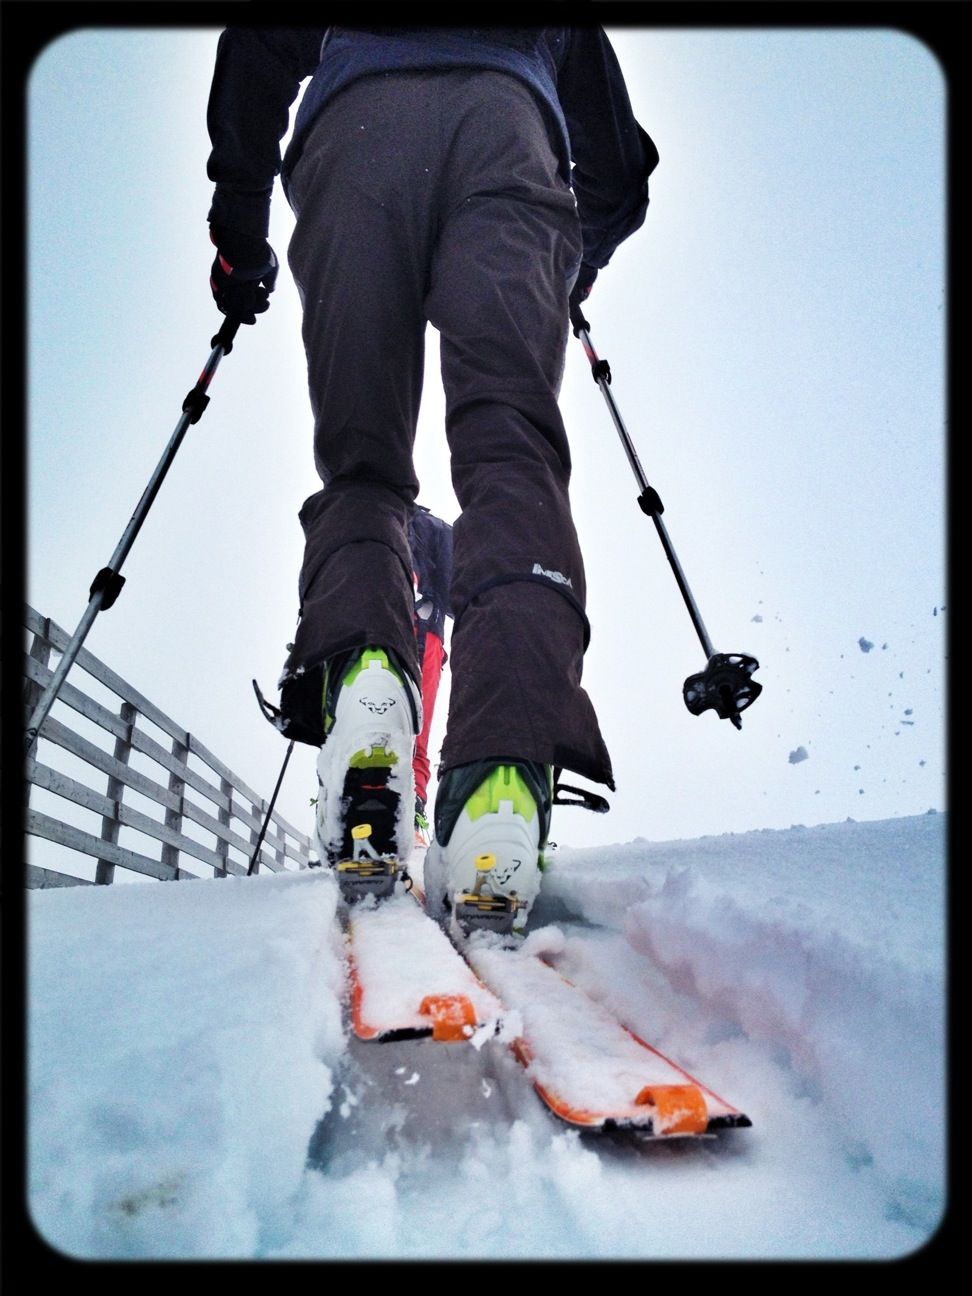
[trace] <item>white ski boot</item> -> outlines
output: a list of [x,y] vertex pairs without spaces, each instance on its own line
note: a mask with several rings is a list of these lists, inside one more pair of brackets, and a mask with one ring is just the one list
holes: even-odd
[[550,768],[527,762],[499,764],[482,762],[448,771],[440,785],[436,803],[436,833],[425,860],[426,910],[440,923],[447,926],[451,916],[464,933],[483,928],[505,934],[522,933],[541,886],[542,853],[549,827],[552,788]]
[[406,673],[393,664],[388,653],[376,647],[348,657],[328,671],[325,684],[325,740],[317,764],[319,787],[316,827],[321,861],[336,867],[342,892],[349,901],[368,894],[387,895],[393,890],[396,878],[407,862],[414,841],[414,789],[412,759],[415,737],[421,727],[421,697]]

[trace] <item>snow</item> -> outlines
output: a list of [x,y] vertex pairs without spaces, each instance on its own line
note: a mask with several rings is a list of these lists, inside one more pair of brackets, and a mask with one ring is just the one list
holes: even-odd
[[28,1207],[43,1240],[65,1256],[100,1260],[567,1259],[893,1259],[919,1252],[936,1233],[946,1207],[945,972],[946,815],[907,818],[556,851],[546,876],[531,944],[628,1027],[750,1116],[754,1126],[707,1139],[632,1144],[566,1129],[545,1111],[503,1038],[484,1045],[346,1042],[346,970],[332,875],[320,871],[136,886],[57,888],[28,894]]

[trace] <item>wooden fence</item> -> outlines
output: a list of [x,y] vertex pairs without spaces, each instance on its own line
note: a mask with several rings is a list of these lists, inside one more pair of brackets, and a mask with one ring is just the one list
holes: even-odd
[[[269,805],[197,740],[85,649],[81,650],[25,764],[25,826],[28,837],[27,886],[32,887],[112,883],[117,868],[159,880],[246,875]],[[51,655],[60,653],[71,637],[58,626],[26,606],[24,623],[31,641],[25,659],[25,716],[52,675]],[[312,865],[310,840],[274,811],[252,870],[302,869]],[[30,860],[46,853],[57,857],[41,864]],[[53,844],[42,849],[33,839]]]

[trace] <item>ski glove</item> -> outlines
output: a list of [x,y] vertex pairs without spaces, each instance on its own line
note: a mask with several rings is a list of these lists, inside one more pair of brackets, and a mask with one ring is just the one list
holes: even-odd
[[569,300],[569,313],[575,336],[579,334],[581,330],[589,330],[589,325],[581,310],[581,304],[590,294],[598,274],[598,270],[582,262],[578,276],[570,293]]
[[265,239],[239,233],[214,224],[210,229],[211,240],[218,250],[211,271],[210,285],[217,307],[223,314],[244,324],[255,324],[257,315],[266,311],[269,306],[269,295],[274,289],[279,267],[275,252]]

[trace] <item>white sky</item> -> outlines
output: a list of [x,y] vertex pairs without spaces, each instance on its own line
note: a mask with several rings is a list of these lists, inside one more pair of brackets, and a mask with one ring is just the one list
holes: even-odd
[[[682,681],[704,665],[700,648],[579,345],[571,339],[562,403],[575,454],[574,506],[588,568],[593,636],[585,677],[614,760],[618,789],[608,818],[561,811],[552,835],[576,846],[910,814],[945,806],[945,78],[932,52],[896,30],[659,30],[632,27],[612,34],[638,116],[661,150],[647,222],[601,275],[588,306],[593,342],[614,370],[614,393],[650,480],[663,496],[670,533],[717,650],[754,653],[765,690],[737,731],[711,714],[692,718],[681,701]],[[221,320],[210,298],[206,108],[217,30],[78,30],[46,48],[32,74],[29,105],[28,603],[72,631],[84,609],[91,577],[108,559],[173,429]],[[286,751],[253,702],[253,676],[272,698],[296,618],[301,539],[296,510],[316,486],[296,291],[284,271],[269,314],[240,334],[123,570],[128,582],[116,607],[98,618],[86,646],[268,796]],[[457,512],[449,481],[433,344],[416,455],[424,502],[451,521]],[[298,748],[280,798],[282,813],[309,831],[314,753]],[[278,189],[270,237],[283,261],[292,218]]]

